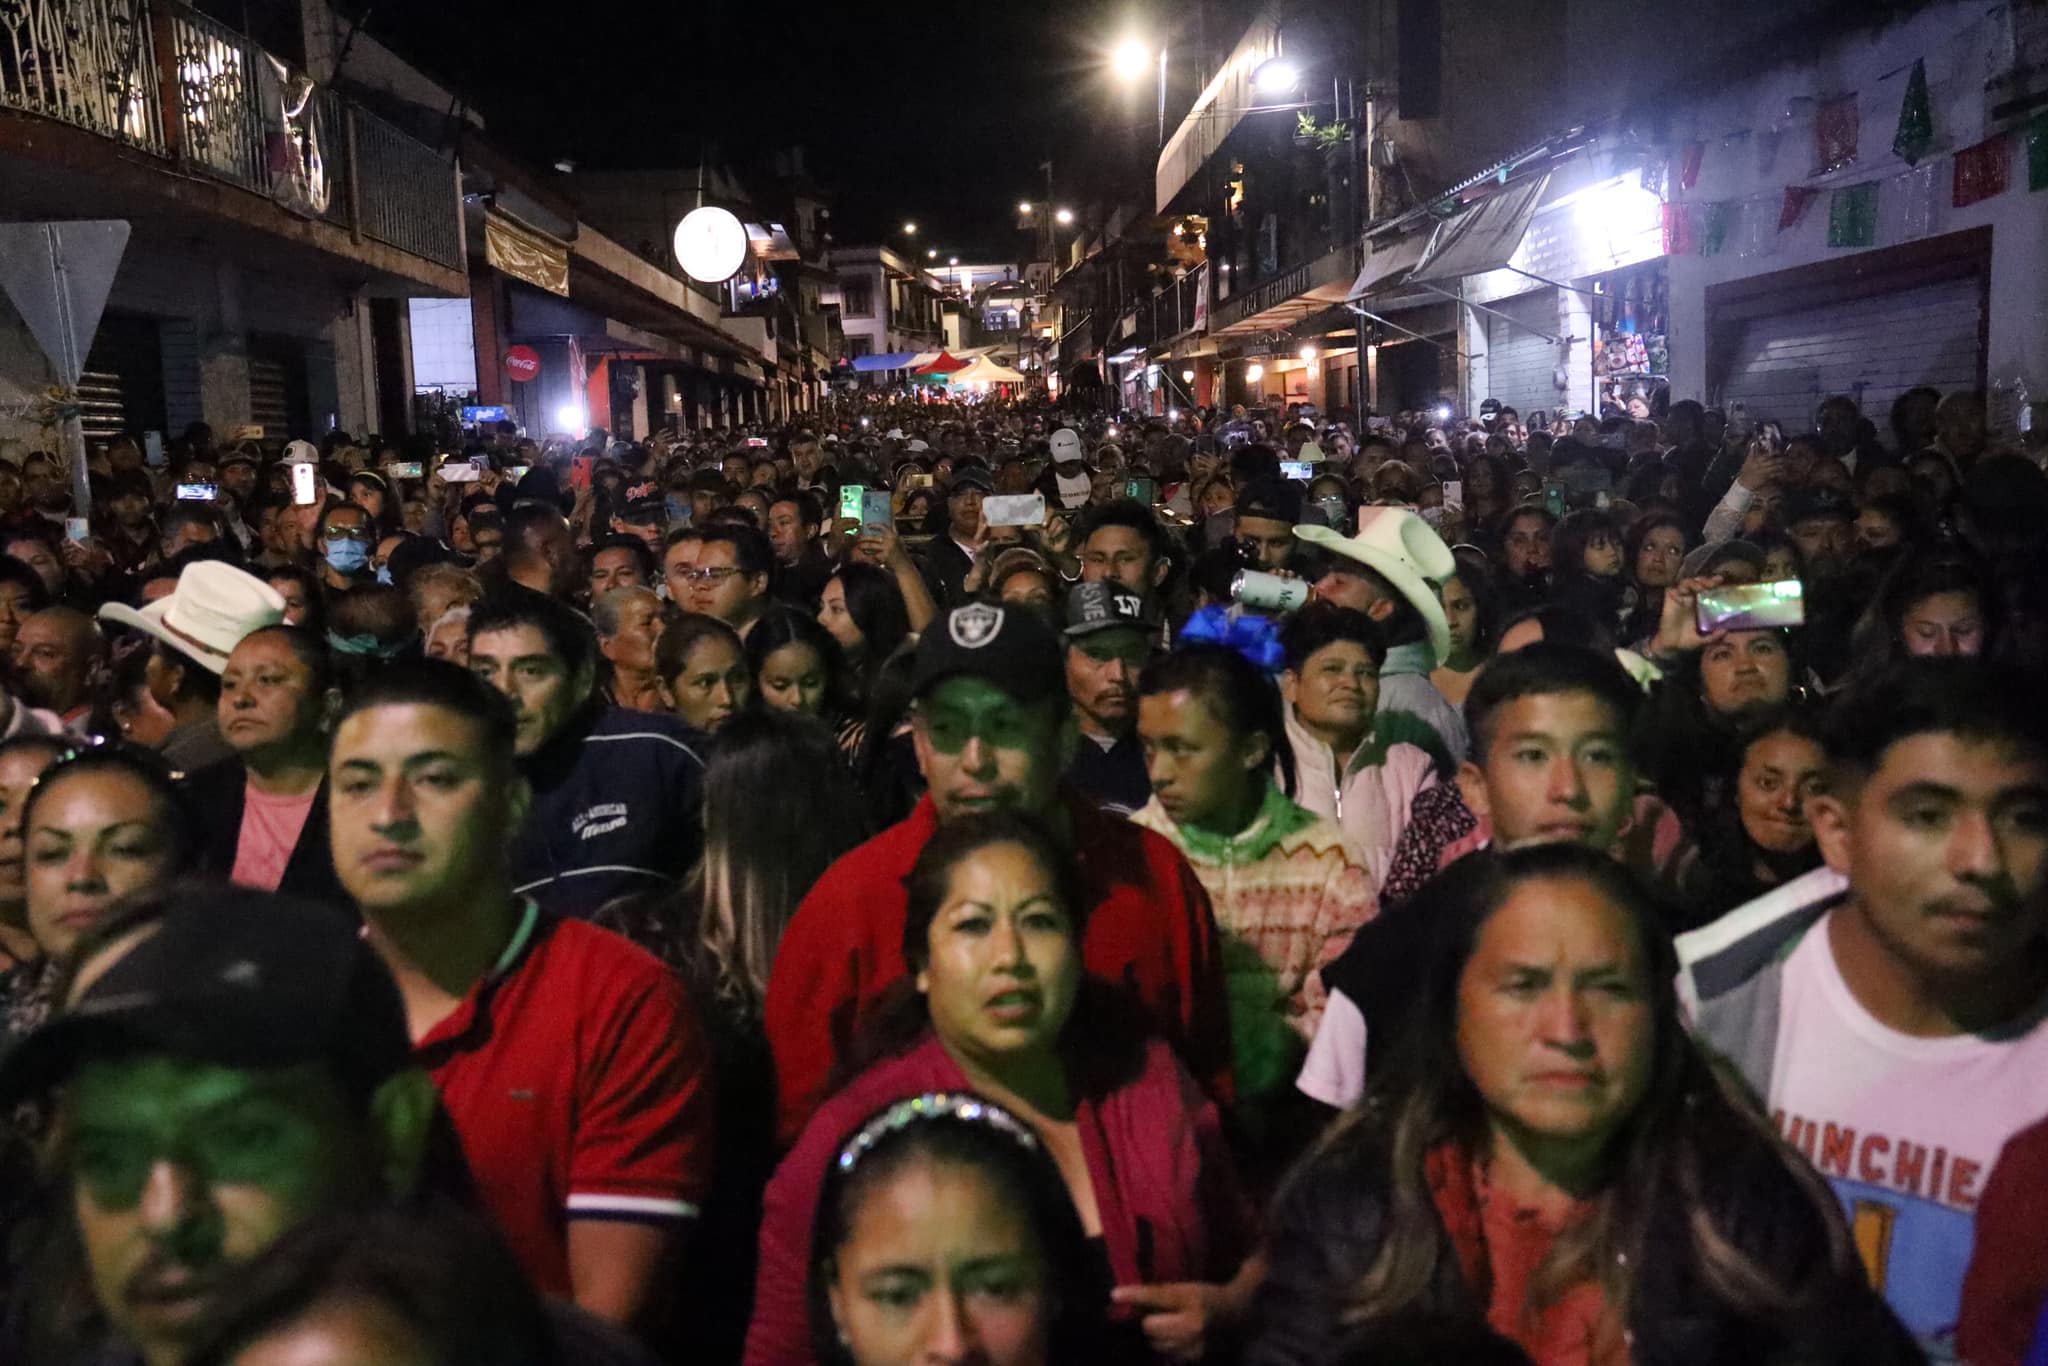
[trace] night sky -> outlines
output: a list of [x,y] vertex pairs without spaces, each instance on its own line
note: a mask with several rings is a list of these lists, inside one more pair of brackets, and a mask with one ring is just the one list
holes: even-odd
[[1029,241],[1016,230],[1016,201],[1044,195],[1043,160],[1054,159],[1056,197],[1076,205],[1118,178],[1127,186],[1149,182],[1155,148],[1156,88],[1122,89],[1107,74],[1103,52],[1141,16],[1128,4],[1057,0],[1022,6],[805,3],[789,8],[730,0],[653,0],[649,3],[528,5],[504,0],[438,0],[377,6],[368,29],[428,71],[459,86],[483,113],[493,139],[544,165],[565,156],[590,169],[692,165],[707,139],[740,172],[775,148],[802,142],[814,180],[834,193],[833,234],[840,243],[893,240],[906,218],[919,224],[917,245],[968,258],[1018,259]]

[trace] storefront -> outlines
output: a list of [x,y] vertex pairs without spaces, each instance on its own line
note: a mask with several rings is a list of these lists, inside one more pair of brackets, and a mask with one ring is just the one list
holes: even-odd
[[1890,403],[1911,387],[1928,384],[1943,392],[1985,388],[1991,299],[1992,230],[1983,228],[1713,286],[1706,292],[1709,396],[1725,408],[1741,404],[1751,421],[1778,420],[1789,432],[1811,428],[1821,398],[1843,393],[1857,399],[1865,415],[1882,424]]
[[1670,401],[1670,283],[1667,263],[1660,258],[1592,279],[1590,300],[1593,331],[1594,416],[1624,415],[1639,418],[1663,414]]

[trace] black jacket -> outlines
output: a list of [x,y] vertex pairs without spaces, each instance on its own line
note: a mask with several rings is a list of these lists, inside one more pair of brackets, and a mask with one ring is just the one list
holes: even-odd
[[[1686,1195],[1671,1189],[1655,1192],[1651,1244],[1661,1251],[1639,1270],[1629,1324],[1633,1366],[1899,1366],[1925,1360],[1908,1333],[1856,1270],[1830,1279],[1798,1311],[1743,1315],[1712,1296],[1691,1253]],[[1383,1139],[1362,1125],[1303,1162],[1277,1194],[1267,1225],[1270,1272],[1258,1295],[1247,1366],[1327,1366],[1358,1350],[1361,1332],[1343,1324],[1349,1294],[1372,1265],[1385,1233],[1391,1162]],[[1790,1173],[1752,1147],[1709,1169],[1708,1201],[1716,1206],[1717,1225],[1782,1284],[1798,1282],[1824,1264],[1825,1233]],[[1403,1308],[1417,1318],[1485,1326],[1486,1307],[1467,1285],[1447,1237],[1424,1302]]]
[[[247,768],[240,758],[230,758],[201,769],[189,776],[184,786],[192,810],[199,815],[198,871],[226,880],[235,866],[245,806]],[[332,857],[329,829],[329,782],[323,778],[277,890],[313,902],[353,910],[355,905],[338,880]]]
[[923,548],[919,555],[925,579],[930,586],[941,610],[961,605],[970,600],[963,587],[964,581],[973,564],[973,558],[955,542],[947,529],[942,528]]
[[511,844],[515,890],[554,914],[586,918],[612,899],[635,892],[659,892],[680,881],[697,860],[705,737],[669,715],[595,706],[584,711],[520,767],[532,785],[533,801],[525,826]]

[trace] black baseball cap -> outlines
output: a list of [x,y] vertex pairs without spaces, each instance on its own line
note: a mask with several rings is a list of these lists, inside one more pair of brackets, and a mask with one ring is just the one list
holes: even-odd
[[970,488],[977,489],[986,494],[994,492],[994,483],[989,471],[977,464],[967,464],[956,467],[947,486],[948,497]]
[[1144,596],[1107,581],[1078,584],[1067,597],[1065,635],[1071,638],[1119,627],[1149,630],[1157,625],[1157,619],[1149,612]]
[[157,1052],[229,1066],[271,1068],[311,1062],[327,1062],[344,1084],[363,1095],[411,1064],[411,1043],[403,1000],[387,968],[347,916],[286,897],[245,888],[208,886],[165,893],[162,913],[84,960],[97,973],[45,1024],[0,1059],[0,1104],[60,1086],[84,1061]]
[[977,676],[995,684],[1020,702],[1031,703],[1065,693],[1064,648],[1047,623],[1036,613],[1015,605],[974,602],[954,609],[927,628],[918,645],[911,683],[912,696],[921,697],[938,684],[956,676]]
[[1835,518],[1845,521],[1853,521],[1856,515],[1855,507],[1849,499],[1830,488],[1814,488],[1797,493],[1787,500],[1785,526],[1792,527],[1803,521],[1818,518]]

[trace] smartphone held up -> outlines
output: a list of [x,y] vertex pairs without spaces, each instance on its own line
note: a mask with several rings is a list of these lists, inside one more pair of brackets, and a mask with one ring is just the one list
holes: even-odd
[[1798,579],[1791,579],[1765,583],[1731,585],[1723,588],[1702,590],[1695,601],[1696,623],[1702,636],[1720,632],[1786,628],[1804,625],[1803,583]]

